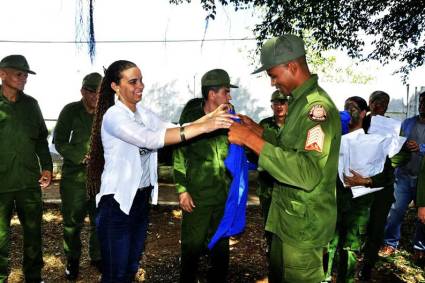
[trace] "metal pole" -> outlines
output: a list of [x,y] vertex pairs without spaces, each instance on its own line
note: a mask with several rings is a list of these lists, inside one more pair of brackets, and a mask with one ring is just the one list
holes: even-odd
[[196,79],[195,81],[196,75],[196,73],[193,77],[193,94],[195,99],[196,95],[196,90],[195,92],[196,88],[195,90],[196,83]]
[[406,113],[406,118],[408,117],[408,113],[409,111],[408,110],[409,106],[408,108],[409,104],[409,86],[411,85],[407,84],[406,86],[407,94],[407,101],[406,110],[405,115]]

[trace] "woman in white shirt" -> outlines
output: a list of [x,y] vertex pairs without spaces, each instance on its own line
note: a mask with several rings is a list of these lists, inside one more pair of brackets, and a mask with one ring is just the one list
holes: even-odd
[[226,113],[226,106],[221,106],[215,111],[188,125],[178,126],[161,120],[157,115],[140,105],[144,86],[140,69],[132,62],[121,60],[111,64],[106,71],[102,82],[92,130],[90,157],[88,167],[88,191],[91,196],[96,195],[96,202],[98,209],[96,220],[97,231],[101,247],[102,259],[102,282],[132,282],[139,267],[139,260],[143,250],[148,225],[149,197],[153,204],[157,202],[158,189],[157,176],[157,149],[167,145],[175,144],[205,133],[221,128],[229,128],[232,122],[231,115]]

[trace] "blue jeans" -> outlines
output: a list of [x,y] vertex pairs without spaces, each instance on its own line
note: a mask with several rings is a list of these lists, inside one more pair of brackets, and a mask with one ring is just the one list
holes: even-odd
[[[400,232],[402,223],[410,202],[416,200],[416,185],[417,179],[410,177],[407,175],[401,175],[396,177],[394,194],[395,202],[393,203],[388,216],[385,231],[384,244],[397,249],[401,237]],[[417,221],[415,234],[413,242],[415,249],[425,250],[425,237],[423,225]]]
[[112,195],[106,195],[101,198],[96,219],[96,224],[99,241],[101,246],[102,264],[102,283],[118,283],[132,282],[139,267],[139,263],[144,247],[148,227],[149,199],[151,192],[151,188],[146,188],[138,191],[134,199],[129,215],[122,212],[118,204]]

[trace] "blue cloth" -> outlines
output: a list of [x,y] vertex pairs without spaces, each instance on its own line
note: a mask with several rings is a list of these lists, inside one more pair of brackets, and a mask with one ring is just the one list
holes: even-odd
[[244,231],[246,219],[245,219],[248,190],[248,170],[252,170],[256,169],[256,166],[248,161],[245,151],[243,147],[235,144],[230,144],[228,154],[224,162],[226,167],[230,172],[233,178],[226,203],[223,217],[218,227],[216,232],[207,247],[211,250],[220,238],[236,235]]
[[342,135],[347,134],[349,131],[349,123],[351,118],[349,112],[347,111],[341,111],[339,112],[340,116],[342,129]]
[[97,231],[101,248],[102,260],[102,275],[101,282],[106,283],[119,282],[128,283],[133,282],[134,276],[137,272],[139,268],[139,261],[142,254],[147,233],[148,224],[149,202],[149,198],[151,194],[151,189],[146,188],[142,190],[138,190],[134,199],[129,215],[125,214],[122,210],[112,194],[103,196],[100,201],[96,221]]

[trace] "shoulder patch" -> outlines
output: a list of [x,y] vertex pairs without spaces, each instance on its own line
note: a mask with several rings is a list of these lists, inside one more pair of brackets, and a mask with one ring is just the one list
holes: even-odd
[[327,113],[323,105],[319,104],[314,104],[316,105],[313,105],[309,112],[308,116],[311,121],[318,122],[322,122],[326,121],[327,117]]
[[308,129],[307,136],[305,146],[305,150],[310,151],[316,151],[321,153],[323,149],[323,147],[325,135],[320,125],[317,125],[309,130]]

